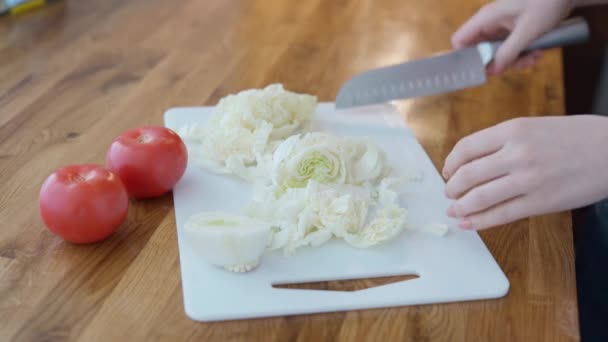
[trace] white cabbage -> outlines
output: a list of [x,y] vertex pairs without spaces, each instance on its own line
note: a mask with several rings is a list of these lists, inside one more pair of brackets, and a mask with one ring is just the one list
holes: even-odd
[[303,135],[293,135],[278,146],[273,156],[272,177],[274,184],[284,189],[304,187],[310,179],[323,184],[342,184],[359,185],[369,182],[375,182],[388,171],[384,155],[376,146],[365,140],[337,136],[319,132],[314,132]]
[[389,171],[384,153],[367,140],[336,136],[326,133],[315,132],[291,136],[278,146],[274,154],[269,177],[259,179],[254,185],[254,196],[248,208],[248,215],[270,223],[273,227],[269,249],[282,249],[287,253],[292,253],[298,248],[305,246],[319,246],[333,237],[339,238],[356,247],[369,247],[393,238],[405,228],[407,211],[399,206],[398,188],[403,184],[403,179],[383,178]]
[[316,247],[326,242],[333,237],[344,239],[348,243],[356,247],[369,247],[394,238],[406,227],[407,210],[398,206],[398,197],[395,192],[384,187],[321,184],[311,179],[305,188],[290,188],[278,195],[275,186],[258,184],[255,189],[253,199],[249,205],[248,212],[250,216],[269,223],[272,227],[269,250],[282,249],[289,254],[294,252],[298,247],[309,246]]
[[407,209],[396,206],[391,206],[377,210],[377,216],[357,234],[348,234],[343,237],[348,243],[356,247],[363,248],[369,247],[394,238],[406,227]]
[[227,270],[235,272],[243,272],[250,271],[258,265],[269,241],[270,227],[267,223],[259,221],[249,217],[240,216],[222,212],[204,212],[189,217],[184,227],[184,231],[190,245],[198,255],[211,264],[223,267]]
[[[336,237],[355,247],[367,248],[395,238],[407,227],[407,210],[399,205],[399,196],[406,182],[421,180],[422,175],[412,171],[399,177],[389,176],[392,171],[383,152],[369,140],[315,132],[298,134],[297,129],[307,129],[316,107],[316,97],[292,93],[275,84],[262,89],[249,90],[221,99],[208,124],[203,128],[193,125],[184,127],[178,131],[183,138],[196,146],[191,152],[192,158],[205,168],[217,173],[236,175],[253,183],[253,197],[247,208],[247,217],[223,213],[202,213],[191,217],[186,226],[188,238],[199,253],[209,262],[233,271],[248,271],[257,265],[263,251],[281,249],[289,255],[304,246],[317,247]],[[425,226],[422,230],[442,236],[448,230],[446,225],[434,224]]]
[[298,129],[305,128],[310,124],[318,103],[315,96],[294,93],[286,90],[279,84],[273,84],[261,89],[250,89],[221,99],[215,108],[207,124],[203,127],[196,125],[188,125],[180,128],[176,131],[186,141],[192,143],[195,147],[189,150],[193,160],[203,167],[213,172],[221,174],[231,174],[252,182],[256,179],[260,171],[258,165],[271,158],[269,156],[283,139],[293,134]]

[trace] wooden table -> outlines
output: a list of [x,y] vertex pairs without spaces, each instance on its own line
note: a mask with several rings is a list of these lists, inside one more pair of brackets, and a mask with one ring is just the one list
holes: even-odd
[[[316,94],[322,102],[333,100],[340,85],[354,73],[370,68],[428,55],[449,48],[450,35],[483,1],[395,0],[326,1],[150,0],[76,0],[59,2],[21,17],[0,19],[0,309],[0,335],[2,340],[163,340],[191,340],[330,341],[344,340],[551,341],[579,339],[570,214],[566,213],[537,217],[480,233],[512,284],[509,295],[499,300],[347,312],[208,324],[192,322],[184,315],[172,195],[152,201],[132,201],[128,222],[104,243],[82,246],[68,244],[46,231],[38,215],[37,198],[40,185],[51,171],[67,164],[91,162],[102,163],[108,145],[122,130],[146,124],[162,124],[162,112],[173,106],[210,105],[230,93],[279,81],[291,90]],[[400,102],[401,111],[438,168],[458,139],[477,130],[517,116],[563,113],[564,109],[560,53],[553,50],[534,69],[491,79],[488,85],[456,93]]]

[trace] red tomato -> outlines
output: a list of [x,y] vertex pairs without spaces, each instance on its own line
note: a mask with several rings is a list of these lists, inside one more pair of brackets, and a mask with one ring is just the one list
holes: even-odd
[[72,165],[57,170],[46,179],[41,188],[39,200],[40,213],[44,222],[50,231],[73,243],[90,243],[100,241],[112,234],[126,220],[128,209],[128,195],[124,186],[119,178],[113,173],[99,165]]
[[162,195],[171,190],[184,174],[187,163],[187,148],[179,136],[168,128],[156,126],[149,126],[129,130],[118,137],[112,144],[107,153],[106,166],[120,177],[125,185],[130,196],[137,198],[150,198]]

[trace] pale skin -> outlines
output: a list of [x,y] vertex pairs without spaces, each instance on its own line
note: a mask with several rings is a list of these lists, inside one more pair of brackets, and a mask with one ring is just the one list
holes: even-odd
[[[453,202],[448,211],[448,215],[458,219],[461,229],[478,230],[506,224],[527,217],[572,209],[591,204],[608,197],[608,117],[593,115],[553,116],[514,119],[480,131],[461,139],[449,154],[444,165],[443,174],[447,181],[445,193]],[[533,53],[521,56],[521,51],[532,41],[559,23],[574,7],[607,1],[546,0],[499,0],[485,6],[462,26],[452,37],[454,48],[460,48],[485,40],[507,37],[488,69],[489,74],[498,74],[511,67],[522,68],[531,66],[540,57],[540,53]]]

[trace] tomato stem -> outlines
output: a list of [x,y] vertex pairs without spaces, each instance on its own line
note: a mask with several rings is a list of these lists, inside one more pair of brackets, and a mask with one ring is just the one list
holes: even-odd
[[138,136],[136,140],[137,142],[141,144],[145,144],[151,141],[152,141],[152,137],[148,136],[150,135],[143,134],[139,136]]
[[80,183],[85,181],[85,179],[82,175],[78,174],[70,174],[69,179],[71,182],[76,183]]

